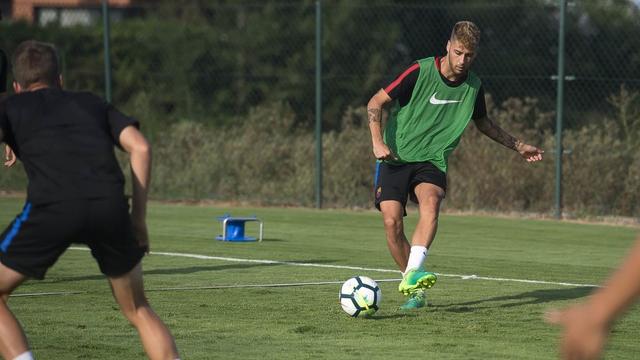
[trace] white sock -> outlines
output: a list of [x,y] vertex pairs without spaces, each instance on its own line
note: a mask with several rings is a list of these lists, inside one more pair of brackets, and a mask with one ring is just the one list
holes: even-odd
[[34,358],[30,350],[19,355],[12,360],[34,360]]
[[411,246],[411,249],[406,269],[405,268],[405,273],[411,270],[421,268],[425,262],[428,250],[425,246]]

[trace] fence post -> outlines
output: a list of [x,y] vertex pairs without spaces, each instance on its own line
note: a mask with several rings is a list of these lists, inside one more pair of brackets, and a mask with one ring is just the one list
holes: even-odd
[[565,65],[565,29],[566,7],[566,0],[559,0],[560,10],[560,17],[558,53],[557,88],[556,119],[556,168],[555,191],[555,217],[559,219],[562,218],[562,176],[563,148],[562,139],[563,121],[564,99]]
[[323,170],[322,163],[322,43],[321,45],[322,37],[322,13],[321,0],[316,0],[315,6],[316,20],[315,38],[316,46],[316,53],[315,66],[316,70],[315,75],[315,93],[316,97],[315,102],[315,127],[316,149],[316,189],[315,193],[316,201],[316,208],[322,208],[322,174]]
[[108,103],[112,101],[112,92],[111,85],[112,77],[111,73],[110,50],[110,21],[108,0],[102,0],[103,33],[104,53],[105,79],[105,97]]

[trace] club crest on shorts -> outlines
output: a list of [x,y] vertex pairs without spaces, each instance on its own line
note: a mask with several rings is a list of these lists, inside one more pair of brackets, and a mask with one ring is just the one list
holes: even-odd
[[380,185],[376,190],[375,196],[377,197],[375,198],[380,198],[382,190],[381,186]]

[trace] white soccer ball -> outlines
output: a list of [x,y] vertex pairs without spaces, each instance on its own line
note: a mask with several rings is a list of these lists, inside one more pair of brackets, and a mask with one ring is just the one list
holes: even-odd
[[369,277],[363,276],[357,276],[349,279],[343,283],[339,296],[340,302],[343,310],[352,317],[356,317],[360,316],[367,317],[373,315],[379,308],[382,296],[381,291],[377,283]]

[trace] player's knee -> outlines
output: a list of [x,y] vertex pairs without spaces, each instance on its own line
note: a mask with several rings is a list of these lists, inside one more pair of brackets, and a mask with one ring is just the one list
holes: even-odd
[[136,304],[135,305],[122,307],[121,310],[125,316],[131,323],[136,324],[145,319],[153,312],[147,302]]
[[3,284],[0,284],[0,299],[4,302],[6,303],[7,302],[12,291],[13,290],[9,287],[3,286]]
[[421,208],[420,215],[420,221],[437,222],[438,220],[439,215],[439,211],[437,208],[429,207],[424,209]]
[[387,231],[392,231],[396,233],[402,231],[403,225],[402,219],[390,216],[388,217],[384,217],[384,223],[385,229],[389,230]]
[[121,312],[128,318],[133,318],[137,316],[146,309],[150,306],[145,296],[143,295],[137,294],[137,296],[130,297],[125,300],[121,297],[119,298],[118,303],[119,303]]

